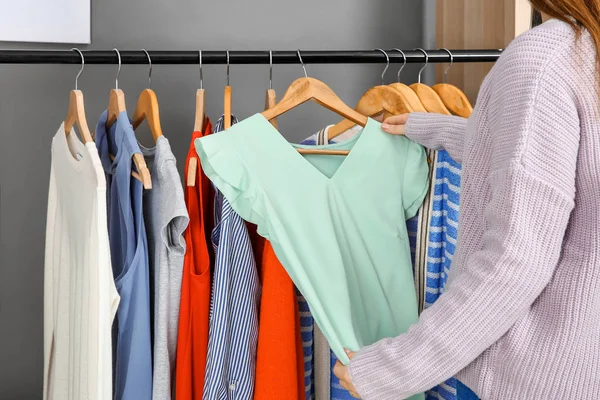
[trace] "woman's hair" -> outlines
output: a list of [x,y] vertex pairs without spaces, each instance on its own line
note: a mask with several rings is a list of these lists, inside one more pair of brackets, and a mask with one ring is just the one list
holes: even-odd
[[538,10],[552,17],[565,22],[572,26],[579,36],[584,28],[588,30],[596,45],[596,57],[598,65],[600,65],[600,0],[530,0],[531,4]]

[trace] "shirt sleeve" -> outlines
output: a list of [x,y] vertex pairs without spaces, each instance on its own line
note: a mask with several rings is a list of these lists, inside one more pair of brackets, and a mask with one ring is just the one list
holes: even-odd
[[523,52],[506,56],[491,86],[490,99],[484,112],[488,122],[491,151],[491,172],[487,180],[491,193],[485,208],[481,248],[469,256],[437,302],[422,313],[420,320],[403,335],[383,340],[358,352],[349,365],[350,376],[361,397],[366,400],[387,400],[403,398],[426,390],[458,373],[498,340],[524,315],[551,280],[560,257],[565,232],[574,204],[575,178],[580,130],[577,109],[565,79],[551,54],[543,54],[549,61],[536,64],[545,68],[541,71],[522,64]]
[[410,142],[407,147],[403,179],[402,193],[402,197],[405,213],[405,218],[409,219],[415,216],[423,201],[429,188],[429,168],[426,153],[422,146],[414,142]]
[[446,150],[454,160],[461,163],[464,144],[464,137],[468,120],[464,118],[455,116],[448,116],[440,114],[415,112],[410,114],[406,127],[406,136],[426,147],[433,150]]
[[254,178],[259,172],[257,167],[249,164],[252,155],[247,153],[253,148],[253,142],[244,125],[246,121],[234,125],[226,131],[212,134],[195,140],[195,145],[204,173],[228,201],[235,212],[245,220],[257,225],[258,234],[270,240],[277,224],[273,215],[269,215],[264,200],[264,190],[259,180]]

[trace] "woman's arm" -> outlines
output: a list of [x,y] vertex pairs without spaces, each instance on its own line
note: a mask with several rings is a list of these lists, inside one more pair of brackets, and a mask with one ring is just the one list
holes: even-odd
[[[491,159],[480,161],[491,164],[491,172],[486,180],[492,193],[485,207],[481,249],[472,253],[436,303],[422,313],[419,321],[404,334],[395,338],[385,339],[358,352],[348,366],[352,382],[363,399],[389,400],[403,398],[429,389],[459,372],[499,339],[524,315],[551,280],[560,257],[563,240],[575,199],[575,179],[580,133],[579,115],[564,70],[552,60],[554,54],[538,54],[538,63],[523,65],[523,51],[506,57],[504,64],[498,65],[498,74],[488,88],[491,96],[484,112],[490,134],[482,138],[491,149]],[[436,123],[417,116],[414,123]],[[418,137],[425,139],[426,131],[419,128]],[[469,165],[471,169],[478,168],[474,159]]]
[[435,150],[446,150],[455,161],[462,162],[462,157],[464,138],[464,134],[468,120],[462,117],[448,116],[440,114],[426,113],[416,113],[407,114],[391,117],[385,120],[381,128],[388,133],[393,134],[403,134],[420,144],[428,148]]

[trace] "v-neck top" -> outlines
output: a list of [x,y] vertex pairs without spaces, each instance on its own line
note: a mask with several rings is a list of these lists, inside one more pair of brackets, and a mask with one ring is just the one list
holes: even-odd
[[380,339],[397,336],[417,321],[417,303],[413,279],[409,244],[405,220],[416,213],[428,189],[428,168],[425,152],[421,146],[404,137],[388,135],[382,131],[379,123],[371,119],[357,137],[349,141],[316,147],[351,150],[348,156],[326,155],[303,156],[295,149],[303,145],[292,145],[259,113],[223,132],[195,140],[196,148],[204,171],[241,217],[257,225],[259,234],[271,241],[274,251],[296,285],[305,297],[317,322],[338,358],[345,364],[349,361],[344,348],[355,351]]

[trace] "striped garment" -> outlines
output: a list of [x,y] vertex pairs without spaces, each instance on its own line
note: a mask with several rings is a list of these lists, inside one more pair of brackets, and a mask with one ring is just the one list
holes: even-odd
[[[460,191],[460,164],[453,160],[446,151],[427,151],[432,166],[430,179],[431,189],[417,215],[406,221],[414,270],[415,280],[420,310],[428,307],[435,302],[443,291],[456,245]],[[452,378],[426,393],[426,400],[457,400],[456,379]],[[331,400],[351,400],[349,393],[341,387],[337,378],[331,372]],[[327,138],[328,128],[324,128],[301,143],[311,145],[322,145],[328,143]],[[328,142],[336,143],[350,139],[360,131],[360,127],[354,127]],[[308,317],[310,311],[307,304],[300,303],[304,308],[306,317],[300,322],[304,330],[312,329],[313,320]],[[305,346],[305,354],[310,354],[311,363],[305,366],[307,370],[312,370],[312,340],[311,347]],[[331,351],[331,366],[333,367],[338,360]],[[307,390],[307,400],[310,394]]]
[[[217,191],[215,198],[215,227],[212,233],[212,241],[215,254],[215,262],[212,285],[207,362],[203,398],[213,400],[249,400],[253,398],[258,330],[258,308],[260,296],[260,284],[249,235],[244,221],[233,210],[221,193]],[[215,126],[214,132],[223,130],[223,116]],[[232,116],[232,124],[238,121]]]
[[313,374],[313,336],[314,322],[307,301],[297,289],[297,295],[299,307],[301,332],[301,337],[304,355],[305,373],[305,384],[306,400],[315,400],[315,396]]
[[[423,287],[425,296],[423,305],[425,309],[432,305],[439,297],[444,289],[455,250],[458,231],[458,223],[460,192],[461,165],[452,159],[446,151],[432,151],[431,163],[434,167],[431,191],[423,206],[422,213],[428,216],[424,219],[426,232],[419,232],[419,237],[425,237],[427,245],[425,251],[426,256],[421,258],[420,264],[425,265],[426,277]],[[452,378],[426,393],[426,400],[459,400],[457,394],[457,380]],[[417,255],[416,265],[420,262]]]

